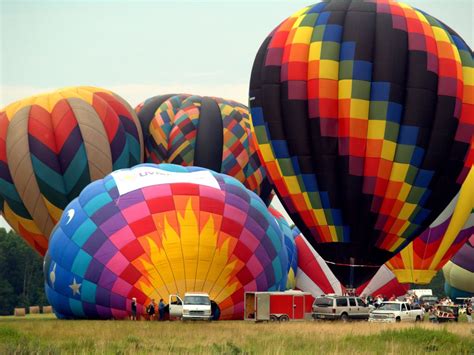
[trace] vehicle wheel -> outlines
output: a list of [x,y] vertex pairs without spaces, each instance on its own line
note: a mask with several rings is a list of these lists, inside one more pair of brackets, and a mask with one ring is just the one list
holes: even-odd
[[420,322],[421,320],[420,316],[416,316],[415,322]]
[[397,317],[396,320],[397,323],[400,323],[401,322],[401,318],[399,317]]
[[279,322],[287,322],[289,321],[289,317],[286,315],[282,315],[279,320],[281,321]]
[[270,322],[275,322],[279,321],[279,318],[275,315],[270,315]]
[[343,313],[340,318],[344,323],[349,321],[349,317],[348,314],[344,313]]

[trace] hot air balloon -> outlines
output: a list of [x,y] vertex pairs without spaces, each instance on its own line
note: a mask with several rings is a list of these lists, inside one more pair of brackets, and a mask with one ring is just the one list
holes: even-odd
[[394,295],[398,297],[406,294],[410,287],[410,283],[405,283],[403,284],[399,282],[393,272],[384,264],[377,272],[372,279],[368,281],[356,289],[356,294],[363,297],[370,296],[376,297],[378,295],[382,295],[388,298]]
[[296,279],[295,279],[298,266],[297,253],[296,246],[294,238],[292,229],[285,218],[278,210],[271,206],[268,209],[277,221],[283,234],[284,238],[284,243],[287,250],[288,258],[288,263],[287,272],[288,276],[286,288],[289,289],[294,289],[296,285]]
[[343,295],[346,291],[325,262],[314,249],[297,227],[293,227],[293,234],[296,246],[298,261],[296,276],[296,288],[305,292],[309,292],[315,297],[316,297],[326,294],[332,294]]
[[[459,193],[437,219],[420,236],[415,239],[399,253],[389,260],[386,264],[393,272],[399,281],[403,283],[428,284],[436,274],[456,253],[465,243],[468,238],[474,233],[474,169],[471,170]],[[470,209],[473,211],[460,231],[458,227],[464,218],[464,211]]]
[[119,170],[89,185],[67,207],[52,234],[44,265],[46,296],[59,318],[121,319],[127,317],[133,296],[137,299],[139,310],[153,298],[168,300],[169,295],[196,291],[207,292],[221,310],[221,319],[243,318],[244,291],[269,291],[285,290],[288,260],[281,230],[261,199],[232,177],[206,169],[165,164],[142,164],[130,169]]
[[136,110],[144,132],[145,150],[145,160],[150,163],[169,163],[187,166],[198,166],[211,169],[232,176],[241,182],[248,188],[261,196],[264,201],[270,201],[271,187],[259,160],[251,130],[251,123],[247,107],[234,101],[213,97],[203,97],[195,95],[179,94],[175,95],[165,95],[153,97],[138,105]]
[[[252,71],[249,94],[252,119],[260,157],[280,199],[296,224],[343,284],[355,288],[372,277],[382,265],[430,225],[456,195],[474,160],[473,65],[472,51],[455,32],[431,16],[404,4],[388,1],[339,1],[333,0],[306,7],[282,22],[263,43],[256,56]],[[471,211],[463,211],[464,220],[455,225],[459,231]]]
[[445,279],[445,291],[447,295],[453,299],[460,297],[474,297],[474,234],[472,234],[468,240],[449,262],[443,267],[443,272]]
[[116,169],[131,167],[143,161],[143,141],[139,122],[132,108],[119,96],[107,90],[90,87],[71,87],[27,98],[11,104],[0,111],[0,193],[2,204],[1,210],[6,220],[15,231],[24,238],[29,245],[42,255],[46,252],[49,236],[66,205],[75,198],[88,183],[101,178]]

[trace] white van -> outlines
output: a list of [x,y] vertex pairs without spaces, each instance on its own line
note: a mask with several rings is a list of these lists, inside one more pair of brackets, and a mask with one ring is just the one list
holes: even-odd
[[170,317],[178,318],[184,320],[212,320],[211,303],[208,293],[189,292],[185,294],[183,299],[178,295],[169,295],[169,307]]
[[419,298],[422,296],[432,296],[433,294],[432,289],[411,289],[410,291],[409,289],[407,293],[410,295],[415,295]]

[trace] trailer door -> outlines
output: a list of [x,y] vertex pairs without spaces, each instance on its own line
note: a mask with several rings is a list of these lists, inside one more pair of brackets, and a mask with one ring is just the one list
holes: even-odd
[[257,293],[256,300],[256,320],[269,320],[270,318],[270,295],[267,293]]
[[293,318],[296,319],[303,319],[304,317],[304,296],[295,295],[293,298]]

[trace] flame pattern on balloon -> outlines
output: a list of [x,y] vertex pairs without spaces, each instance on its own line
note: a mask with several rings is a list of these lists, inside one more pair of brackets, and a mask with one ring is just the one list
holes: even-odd
[[[373,275],[378,268],[430,225],[455,196],[474,161],[474,81],[472,52],[463,40],[449,28],[431,16],[402,3],[384,0],[352,1],[325,1],[302,9],[283,21],[265,40],[256,56],[250,83],[250,107],[261,159],[280,199],[294,221],[325,260],[333,262],[330,266],[339,279],[347,285],[358,286]],[[354,275],[352,265],[370,265],[374,268],[356,267]]]
[[85,186],[92,181],[102,178],[113,170],[130,167],[143,161],[143,142],[140,125],[137,117],[131,107],[119,96],[104,89],[89,87],[71,87],[27,98],[11,104],[0,112],[0,210],[9,224],[32,247],[43,256],[46,251],[49,235],[67,204],[78,195]]
[[146,161],[150,163],[168,163],[186,166],[198,166],[211,169],[232,176],[241,182],[248,188],[261,196],[263,200],[267,201],[271,191],[271,187],[266,177],[265,171],[261,165],[252,136],[251,123],[247,107],[234,101],[215,97],[203,97],[195,95],[180,94],[178,95],[164,95],[153,97],[137,106],[136,111],[141,122],[145,139]]
[[57,315],[64,318],[126,318],[129,311],[132,297],[136,297],[141,311],[151,298],[168,300],[169,294],[197,291],[207,292],[220,308],[222,319],[242,318],[244,291],[284,290],[286,285],[288,259],[281,230],[261,199],[232,177],[196,167],[184,167],[166,164],[143,164],[128,170],[121,170],[91,184],[68,206],[52,235],[44,266],[46,295]]

